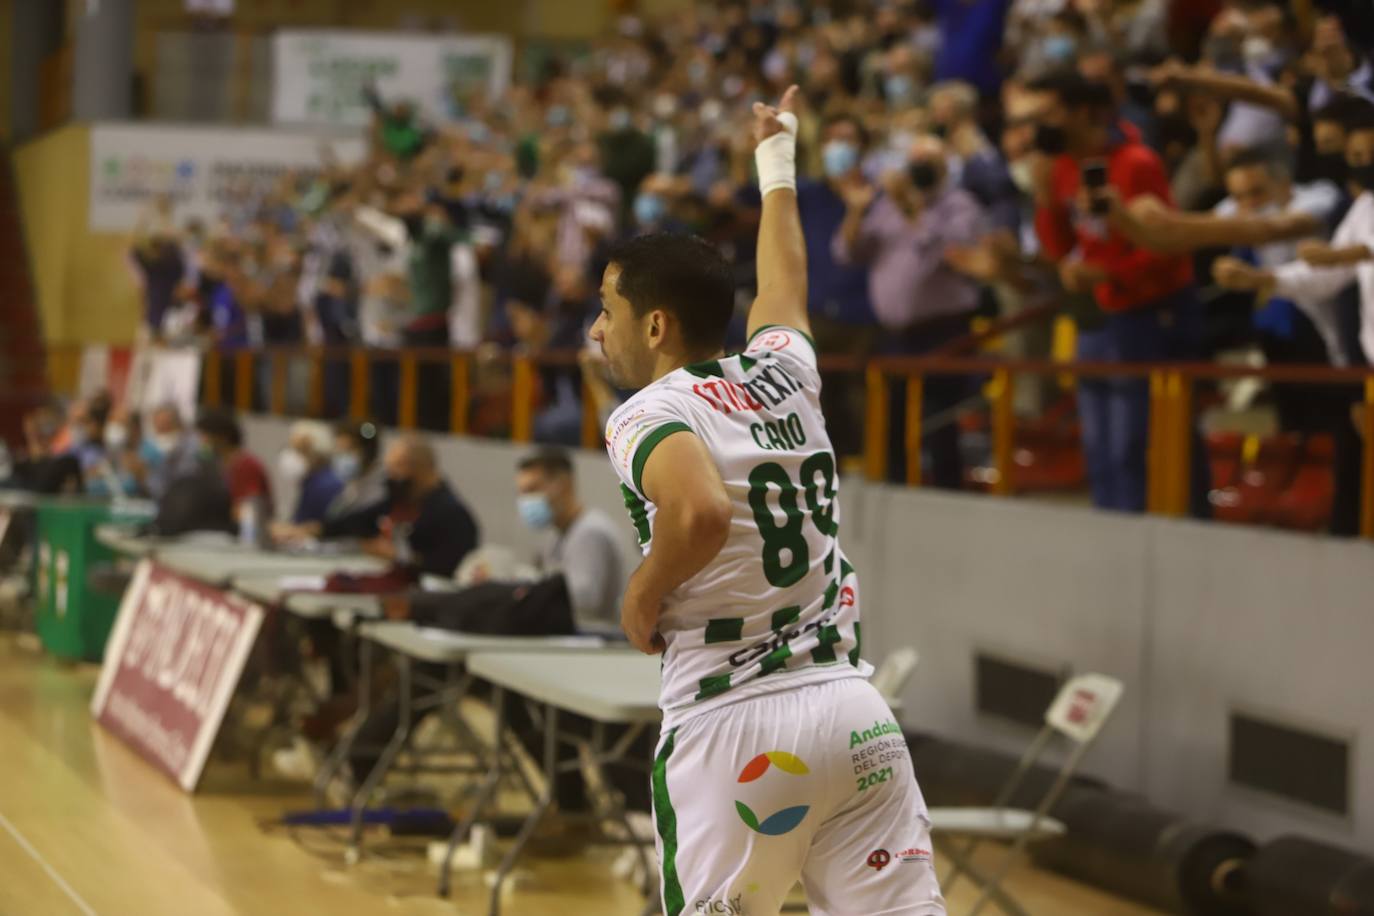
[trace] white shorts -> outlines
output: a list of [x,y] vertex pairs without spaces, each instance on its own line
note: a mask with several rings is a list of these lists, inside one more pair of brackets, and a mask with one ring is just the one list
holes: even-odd
[[755,697],[700,714],[661,734],[653,772],[653,799],[665,916],[682,914],[777,915],[793,885],[802,880],[813,916],[944,916],[945,909],[935,873],[927,811],[902,734],[881,695],[862,677],[851,677]]

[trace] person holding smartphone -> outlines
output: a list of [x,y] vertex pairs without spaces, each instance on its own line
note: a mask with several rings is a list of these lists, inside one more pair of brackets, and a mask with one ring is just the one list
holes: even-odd
[[[1135,245],[1113,220],[1113,204],[1148,196],[1173,208],[1168,178],[1160,156],[1142,142],[1136,128],[1119,118],[1111,87],[1071,71],[1046,76],[1027,87],[1041,97],[1035,142],[1040,160],[1033,169],[1037,234],[1046,257],[1057,264],[1064,290],[1093,300],[1098,309],[1097,322],[1080,322],[1077,358],[1095,362],[1152,362],[1196,359],[1200,346],[1200,313],[1189,256],[1163,253]],[[1095,506],[1131,513],[1145,509],[1149,409],[1148,388],[1144,378],[1080,378],[1078,395],[1083,442]],[[1196,516],[1208,515],[1208,472],[1202,447],[1193,447],[1191,507]]]

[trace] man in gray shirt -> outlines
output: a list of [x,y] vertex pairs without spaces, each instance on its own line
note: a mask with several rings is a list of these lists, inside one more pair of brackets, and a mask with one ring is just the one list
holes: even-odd
[[542,572],[549,574],[561,572],[566,580],[575,620],[579,629],[618,631],[619,611],[625,576],[617,526],[604,512],[584,507],[577,494],[571,458],[565,450],[546,447],[520,460],[516,478],[519,514],[526,525],[543,533],[538,561]]

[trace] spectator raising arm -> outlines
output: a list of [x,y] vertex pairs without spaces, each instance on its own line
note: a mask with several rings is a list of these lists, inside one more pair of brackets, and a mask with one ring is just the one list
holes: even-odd
[[1124,205],[1111,188],[1099,193],[1112,202],[1111,225],[1134,245],[1159,253],[1179,253],[1240,245],[1253,246],[1319,235],[1326,230],[1322,221],[1309,213],[1297,212],[1244,216],[1224,216],[1211,213],[1192,213],[1175,210],[1153,195],[1141,195]]
[[1176,61],[1169,61],[1154,69],[1150,75],[1151,81],[1162,88],[1174,88],[1224,99],[1243,102],[1271,109],[1290,122],[1299,119],[1300,109],[1292,92],[1280,86],[1268,85],[1242,75],[1232,74],[1200,66],[1189,66]]
[[760,328],[770,325],[783,325],[810,334],[810,326],[807,316],[807,270],[806,253],[796,195],[795,158],[797,120],[795,112],[799,88],[793,85],[785,93],[777,109],[755,102],[755,138],[758,144],[755,154],[762,202],[757,254],[758,294],[749,312],[747,333],[751,336]]

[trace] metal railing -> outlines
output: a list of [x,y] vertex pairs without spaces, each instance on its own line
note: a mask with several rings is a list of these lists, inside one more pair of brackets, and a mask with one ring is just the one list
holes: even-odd
[[[1013,493],[1016,426],[1012,400],[1016,380],[1023,377],[1136,378],[1148,383],[1150,410],[1147,462],[1147,511],[1171,517],[1188,514],[1196,389],[1199,382],[1253,379],[1292,385],[1359,386],[1364,409],[1359,420],[1362,435],[1360,533],[1374,540],[1374,369],[1340,369],[1323,366],[1235,366],[1210,363],[1106,363],[954,356],[860,358],[827,354],[821,358],[821,373],[862,375],[865,393],[863,464],[865,476],[872,481],[888,480],[889,437],[898,431],[904,437],[906,462],[902,477],[911,486],[922,485],[921,453],[924,382],[931,375],[958,375],[989,380],[983,388],[989,403],[992,467],[988,489],[998,495]],[[250,350],[205,351],[201,375],[200,402],[287,415],[290,362],[299,360],[307,366],[304,399],[296,398],[309,416],[325,416],[325,366],[334,362],[348,365],[347,417],[357,420],[372,419],[372,380],[376,365],[394,362],[397,367],[396,425],[403,430],[419,428],[422,367],[447,366],[449,412],[447,432],[469,435],[477,353],[436,348],[387,350],[346,347],[275,347]],[[502,354],[510,369],[509,438],[516,442],[532,442],[541,368],[576,369],[579,362],[575,351],[549,351],[536,354]],[[47,366],[56,390],[71,394],[76,388],[82,347],[57,345],[47,349]],[[600,448],[602,436],[596,400],[585,378],[582,383],[581,443],[587,448]],[[890,385],[904,381],[907,397],[900,431],[891,430]],[[265,399],[257,389],[258,365],[267,365]]]

